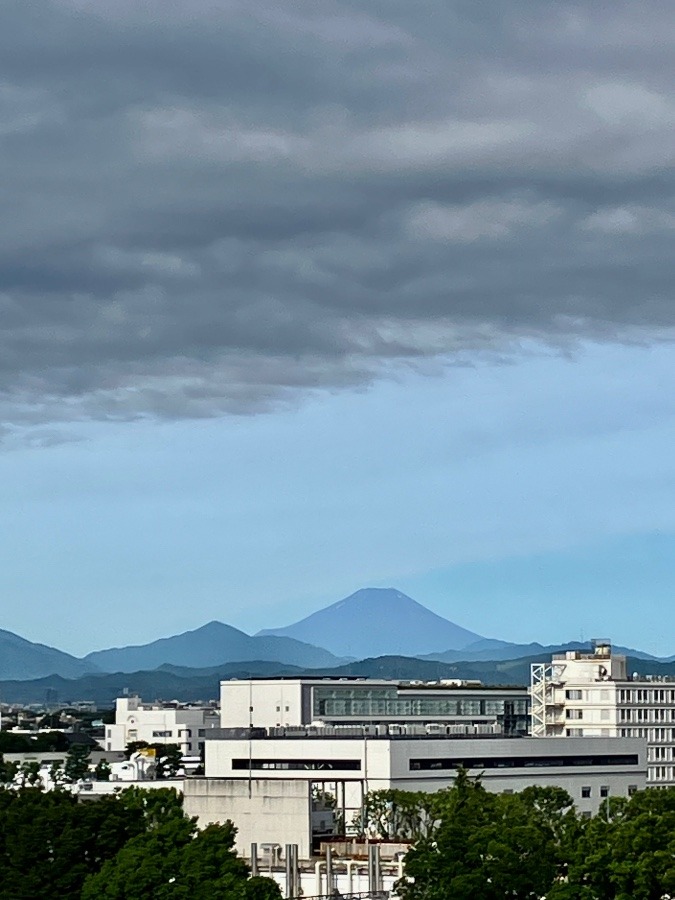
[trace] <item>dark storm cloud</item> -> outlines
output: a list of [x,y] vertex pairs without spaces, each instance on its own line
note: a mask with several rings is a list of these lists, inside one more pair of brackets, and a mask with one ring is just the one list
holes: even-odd
[[309,390],[363,384],[400,361],[445,357],[462,363],[475,351],[512,352],[524,338],[564,344],[582,337],[610,340],[667,340],[675,324],[672,251],[675,232],[673,59],[670,3],[464,2],[378,0],[273,2],[269,0],[50,0],[5,3],[0,34],[0,155],[3,201],[0,223],[0,416],[10,426],[88,418],[180,417],[256,411]]

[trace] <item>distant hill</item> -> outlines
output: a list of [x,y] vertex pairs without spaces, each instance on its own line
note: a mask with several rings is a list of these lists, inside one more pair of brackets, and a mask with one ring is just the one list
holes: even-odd
[[34,643],[6,630],[0,630],[0,679],[33,679],[54,674],[67,678],[74,678],[98,670],[92,662],[78,659],[66,653],[43,644]]
[[208,702],[219,698],[219,683],[221,679],[300,674],[303,670],[296,667],[265,661],[246,661],[202,669],[165,666],[150,671],[89,675],[69,680],[56,675],[28,681],[8,680],[0,681],[0,696],[4,702],[29,703],[44,703],[49,695],[50,705],[61,705],[79,700],[95,701],[101,708],[114,706],[115,699],[125,693],[139,696],[148,701],[158,700],[197,701]]
[[289,626],[258,632],[262,636],[286,636],[327,648],[336,655],[360,659],[392,654],[410,656],[441,652],[448,649],[457,650],[482,639],[481,636],[443,618],[394,588],[365,588]]
[[108,649],[94,652],[85,657],[85,661],[106,672],[135,672],[154,669],[165,664],[192,667],[217,666],[227,663],[251,660],[270,661],[303,667],[324,667],[338,665],[344,661],[328,651],[288,637],[252,637],[233,627],[220,622],[213,621],[197,629],[142,645]]
[[[367,659],[328,669],[301,670],[297,667],[258,660],[197,669],[190,669],[168,665],[152,671],[90,675],[71,680],[56,676],[27,681],[0,681],[0,695],[5,702],[44,703],[48,690],[52,695],[52,702],[65,703],[78,700],[93,700],[101,706],[112,706],[115,698],[126,692],[140,695],[146,700],[208,701],[218,699],[220,679],[286,675],[348,676],[431,681],[443,678],[476,679],[488,684],[529,685],[531,663],[547,661],[547,654],[538,654],[515,660],[444,663],[399,656],[389,656]],[[675,662],[664,663],[629,657],[627,671],[645,675],[675,675]]]
[[[519,644],[490,639],[484,639],[459,650],[447,650],[441,653],[433,653],[419,657],[423,659],[447,662],[481,660],[490,661],[515,659],[532,656],[539,654],[548,657],[554,653],[581,650],[588,652],[590,643],[570,642],[563,644],[543,645],[539,643]],[[613,652],[636,658],[668,663],[669,659],[661,660],[651,655],[635,649],[618,646],[613,646]]]

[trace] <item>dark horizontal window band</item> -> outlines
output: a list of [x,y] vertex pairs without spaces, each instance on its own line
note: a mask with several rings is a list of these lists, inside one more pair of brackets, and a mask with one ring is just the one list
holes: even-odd
[[236,770],[306,770],[329,771],[361,770],[361,760],[348,759],[338,760],[289,759],[291,760],[232,759],[232,768]]
[[603,754],[605,755],[581,756],[574,755],[554,756],[466,758],[459,759],[437,758],[411,759],[409,763],[410,770],[435,770],[467,768],[471,769],[518,768],[543,767],[576,767],[625,766],[638,765],[638,754]]

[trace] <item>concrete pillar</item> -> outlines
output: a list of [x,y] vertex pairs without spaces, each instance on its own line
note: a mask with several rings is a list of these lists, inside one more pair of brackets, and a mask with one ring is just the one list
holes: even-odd
[[286,843],[285,848],[285,864],[286,886],[286,898],[291,898],[294,896],[293,891],[293,862],[292,845]]
[[332,849],[329,844],[326,849],[326,894],[331,897],[334,887],[333,862]]
[[257,843],[251,843],[250,850],[251,872],[252,877],[258,876],[259,872],[258,867],[258,850]]
[[378,844],[368,844],[368,890],[373,893],[381,891],[380,849]]

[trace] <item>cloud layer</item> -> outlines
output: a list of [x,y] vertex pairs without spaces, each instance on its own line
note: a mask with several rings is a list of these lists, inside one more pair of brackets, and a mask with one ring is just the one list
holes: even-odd
[[673,296],[675,67],[669,2],[611,4],[516,0],[512,3],[379,0],[297,0],[291,5],[265,0],[8,0],[0,37],[0,165],[3,175],[3,214],[0,227],[0,418],[9,428],[91,418],[187,417],[256,412],[311,390],[364,384],[401,362],[440,358],[464,362],[476,351],[507,352],[532,339],[563,345],[579,338],[652,341],[672,338],[675,321]]

